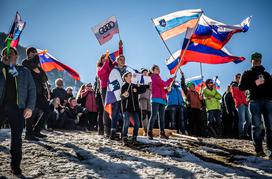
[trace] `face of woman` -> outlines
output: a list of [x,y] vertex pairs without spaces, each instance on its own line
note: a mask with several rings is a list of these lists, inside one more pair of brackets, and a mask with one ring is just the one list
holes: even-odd
[[60,99],[58,98],[56,98],[55,103],[57,106],[60,105]]
[[145,70],[143,73],[143,76],[147,76],[148,74],[147,70],[146,72]]
[[155,67],[154,72],[154,74],[160,74],[160,68],[159,67]]
[[130,72],[125,78],[125,80],[127,83],[131,83],[132,75]]
[[102,58],[102,63],[105,63],[106,59],[107,58]]

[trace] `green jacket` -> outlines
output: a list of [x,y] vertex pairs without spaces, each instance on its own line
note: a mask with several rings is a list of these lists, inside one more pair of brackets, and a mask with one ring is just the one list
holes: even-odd
[[[205,101],[207,111],[212,110],[220,109],[221,108],[220,101],[222,97],[219,92],[215,89],[209,90],[211,89],[205,88],[203,91],[203,93]],[[210,98],[210,99],[207,98],[211,97]]]

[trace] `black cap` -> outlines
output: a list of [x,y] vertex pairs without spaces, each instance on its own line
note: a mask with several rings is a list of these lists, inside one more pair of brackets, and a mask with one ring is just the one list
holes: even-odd
[[257,59],[261,60],[262,58],[262,54],[257,52],[253,53],[251,56],[251,60],[256,60]]

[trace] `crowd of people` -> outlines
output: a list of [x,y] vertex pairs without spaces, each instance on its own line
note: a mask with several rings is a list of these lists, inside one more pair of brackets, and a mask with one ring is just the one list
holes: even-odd
[[[148,84],[132,84],[132,73],[128,71],[123,53],[122,41],[119,41],[119,55],[114,62],[104,53],[97,62],[97,76],[94,84],[83,84],[74,97],[72,87],[65,88],[61,78],[55,80],[55,88],[51,90],[46,74],[41,67],[37,48],[31,47],[26,50],[27,58],[18,66],[17,61],[18,53],[15,48],[10,47],[10,55],[6,55],[7,48],[2,49],[0,67],[0,123],[2,127],[8,125],[11,129],[11,168],[16,175],[21,173],[20,164],[22,157],[22,136],[24,125],[26,129],[25,140],[38,140],[47,136],[40,132],[44,129],[51,131],[56,129],[97,131],[98,135],[104,136],[112,140],[120,139],[124,145],[136,145],[139,128],[143,128],[144,133],[151,141],[154,137],[153,128],[159,128],[159,138],[168,139],[165,128],[175,130],[179,133],[199,137],[220,137],[246,139],[252,139],[258,156],[265,156],[262,143],[266,135],[267,149],[272,152],[272,77],[261,64],[262,57],[261,53],[254,53],[251,58],[252,68],[241,74],[236,74],[234,78],[222,96],[217,90],[212,79],[207,79],[204,86],[198,92],[193,82],[186,82],[184,73],[179,71],[180,80],[175,76],[165,81],[160,77],[160,66],[154,65],[149,70],[144,68],[138,71],[144,76],[150,76],[152,82]],[[121,76],[123,81],[120,95],[120,99],[111,104],[111,114],[104,110],[106,103],[107,88],[110,74],[113,71]],[[132,139],[128,137],[128,127],[133,127]]]

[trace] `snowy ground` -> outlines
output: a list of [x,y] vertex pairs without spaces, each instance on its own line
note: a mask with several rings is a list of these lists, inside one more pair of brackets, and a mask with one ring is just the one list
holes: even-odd
[[[37,142],[33,142],[23,141],[23,156],[22,167],[24,176],[32,178],[131,178],[223,178],[272,178],[272,161],[252,156],[242,156],[238,155],[233,157],[238,167],[231,167],[210,162],[206,162],[202,160],[186,150],[181,148],[179,143],[183,141],[175,137],[168,140],[159,140],[149,141],[144,137],[139,138],[141,145],[131,148],[122,146],[120,142],[116,141],[113,142],[94,133],[53,131],[55,132],[46,132],[48,139]],[[0,177],[15,178],[10,172],[9,163],[9,153],[10,131],[6,129],[0,129]],[[212,153],[213,148],[203,146],[203,152]]]

